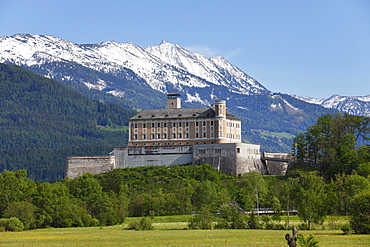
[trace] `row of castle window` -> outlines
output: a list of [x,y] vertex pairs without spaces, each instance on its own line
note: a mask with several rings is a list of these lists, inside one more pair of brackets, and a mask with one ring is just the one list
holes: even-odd
[[240,124],[238,123],[230,122],[226,122],[227,127],[233,127],[240,128]]
[[[219,154],[221,153],[221,149],[209,149],[208,148],[207,153],[212,153],[213,150],[215,154]],[[206,152],[206,150],[204,149],[199,149],[198,152],[200,154],[205,154]],[[236,148],[236,153],[240,153],[240,148]]]
[[[183,133],[172,133],[172,138],[174,139],[179,138],[177,139],[182,139],[183,137]],[[157,133],[159,134],[151,134],[151,139],[161,139],[161,135],[161,134]],[[162,136],[163,137],[162,139],[167,139],[167,133],[163,133]],[[142,139],[147,139],[147,134],[143,133],[145,134],[142,134]],[[203,138],[207,138],[207,133],[205,132],[202,133]],[[200,136],[198,132],[195,133],[195,138],[200,138]],[[138,138],[138,134],[134,134],[134,140],[137,140]],[[189,133],[185,133],[185,138],[189,138]],[[213,132],[211,132],[211,137],[213,137]],[[155,138],[156,137],[158,138]]]
[[[182,142],[177,143],[173,142],[172,144],[170,143],[164,143],[165,146],[170,145],[182,145]],[[162,143],[152,143],[152,146],[158,145],[159,146],[164,144]],[[143,146],[146,146],[147,144],[148,143],[143,143]],[[185,145],[189,145],[189,142],[186,142]],[[133,145],[138,146],[138,144],[136,143]],[[207,142],[203,142],[203,144],[207,144]],[[212,144],[215,142],[212,142],[214,141],[210,142]],[[199,142],[194,143],[197,144],[199,144]],[[220,152],[221,154],[221,151],[219,148]]]
[[[184,127],[189,127],[189,122],[172,122],[172,127],[183,127],[184,124],[186,126]],[[152,127],[150,128],[155,128],[156,123],[143,123],[142,126],[142,128],[146,128],[150,126]],[[207,121],[196,121],[195,124],[195,126],[201,126],[199,125],[206,126]],[[161,126],[161,122],[157,122],[157,126],[158,128],[162,127],[166,128],[167,126],[167,122],[163,122],[163,126]],[[138,123],[134,123],[134,128],[138,128]],[[214,125],[214,121],[210,121],[210,126],[212,126]]]
[[235,135],[231,133],[227,133],[226,136],[226,138],[234,139],[236,136],[236,139],[240,139],[240,135],[237,134]]

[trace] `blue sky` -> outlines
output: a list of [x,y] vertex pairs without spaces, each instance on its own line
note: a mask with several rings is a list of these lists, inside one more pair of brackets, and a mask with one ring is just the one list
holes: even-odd
[[0,36],[8,36],[18,33],[47,34],[81,44],[103,42],[109,40],[120,42],[132,42],[142,47],[159,44],[163,39],[207,56],[222,56],[254,78],[271,91],[321,98],[325,98],[335,94],[350,96],[364,96],[370,94],[370,0],[275,0],[230,0],[226,1],[178,0],[174,1],[124,0],[85,1],[79,0],[0,0]]

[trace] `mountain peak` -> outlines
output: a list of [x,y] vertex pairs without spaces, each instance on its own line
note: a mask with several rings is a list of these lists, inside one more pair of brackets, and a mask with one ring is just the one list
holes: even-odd
[[171,44],[171,43],[166,40],[162,40],[162,43],[161,41],[160,45]]

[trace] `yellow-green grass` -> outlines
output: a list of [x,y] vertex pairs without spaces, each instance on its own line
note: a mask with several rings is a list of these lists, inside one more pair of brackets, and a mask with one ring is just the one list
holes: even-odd
[[[126,225],[106,227],[75,228],[43,229],[20,232],[0,232],[0,246],[37,246],[41,247],[48,246],[58,247],[59,246],[77,246],[79,247],[90,246],[174,246],[172,247],[185,246],[280,246],[287,246],[284,235],[291,232],[287,230],[194,230],[168,230],[171,229],[177,229],[186,227],[186,223],[154,223],[154,230],[148,231],[141,231],[127,230]],[[370,235],[343,235],[341,230],[315,230],[313,231],[300,231],[301,234],[307,237],[311,234],[318,240],[320,246],[370,246]]]

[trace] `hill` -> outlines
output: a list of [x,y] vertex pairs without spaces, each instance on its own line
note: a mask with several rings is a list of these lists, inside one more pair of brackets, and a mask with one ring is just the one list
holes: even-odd
[[38,75],[20,67],[12,65],[0,64],[0,99],[1,103],[0,120],[0,170],[10,170],[27,169],[30,178],[39,181],[55,181],[63,178],[66,156],[85,155],[107,155],[114,146],[126,145],[127,141],[127,132],[123,131],[128,119],[136,112],[117,105],[111,105],[89,99],[59,83]]

